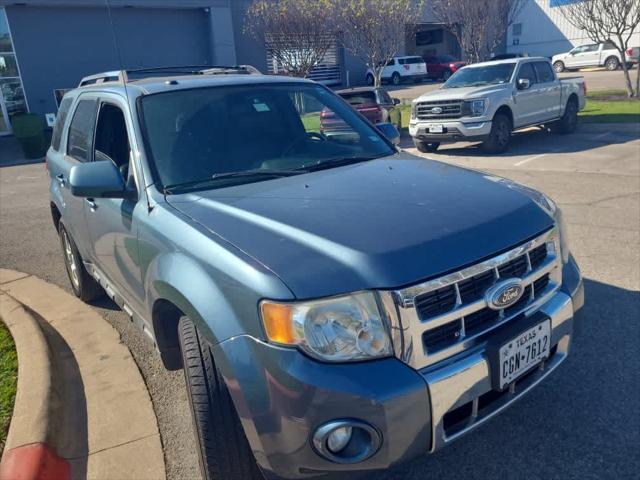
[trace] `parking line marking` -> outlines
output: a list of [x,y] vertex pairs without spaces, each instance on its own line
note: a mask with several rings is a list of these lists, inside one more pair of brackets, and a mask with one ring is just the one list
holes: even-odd
[[603,138],[609,135],[612,132],[605,132],[603,133],[595,136],[591,139],[595,140]]
[[544,153],[542,154],[538,154],[520,161],[514,164],[514,166],[520,166],[525,164],[538,158],[540,158],[548,154]]

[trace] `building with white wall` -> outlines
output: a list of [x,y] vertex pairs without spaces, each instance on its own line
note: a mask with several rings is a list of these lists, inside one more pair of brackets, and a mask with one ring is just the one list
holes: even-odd
[[[576,46],[593,42],[589,39],[585,32],[571,25],[563,16],[559,7],[569,0],[525,0],[525,4],[517,17],[507,32],[506,44],[508,53],[526,53],[532,56],[550,56],[567,51]],[[640,46],[640,28],[635,32],[631,42],[631,46]]]

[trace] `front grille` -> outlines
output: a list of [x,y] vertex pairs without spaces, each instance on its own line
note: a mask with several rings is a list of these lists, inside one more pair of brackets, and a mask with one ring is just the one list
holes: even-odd
[[[559,287],[561,280],[560,260],[557,253],[559,248],[556,230],[552,229],[532,240],[503,254],[464,269],[424,283],[393,292],[402,328],[397,330],[397,334],[403,336],[400,344],[406,346],[405,359],[416,368],[424,367],[486,340],[485,333],[530,309],[534,303],[538,305]],[[515,304],[500,310],[490,308],[485,298],[486,291],[497,282],[509,278],[519,278],[524,288],[523,294]]]
[[[419,120],[449,119],[460,118],[463,113],[463,102],[458,100],[444,100],[440,101],[433,101],[421,102],[416,105],[416,115]],[[440,109],[438,114],[431,110],[435,108]]]

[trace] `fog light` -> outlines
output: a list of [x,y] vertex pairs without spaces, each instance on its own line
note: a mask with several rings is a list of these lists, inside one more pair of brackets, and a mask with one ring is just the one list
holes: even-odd
[[330,433],[327,438],[327,448],[333,453],[337,453],[341,451],[348,443],[352,436],[352,426],[343,426],[338,428],[337,428]]

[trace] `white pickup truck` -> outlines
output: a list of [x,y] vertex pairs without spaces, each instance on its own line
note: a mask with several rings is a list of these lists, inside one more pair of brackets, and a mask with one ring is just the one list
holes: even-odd
[[422,152],[434,152],[442,142],[481,141],[484,150],[489,153],[500,153],[507,150],[512,130],[535,125],[547,125],[561,133],[569,133],[575,130],[577,122],[577,113],[585,106],[586,85],[583,77],[577,77],[558,79],[548,59],[541,57],[528,57],[486,62],[469,65],[459,70],[437,90],[422,95],[412,102],[409,131],[418,150]]

